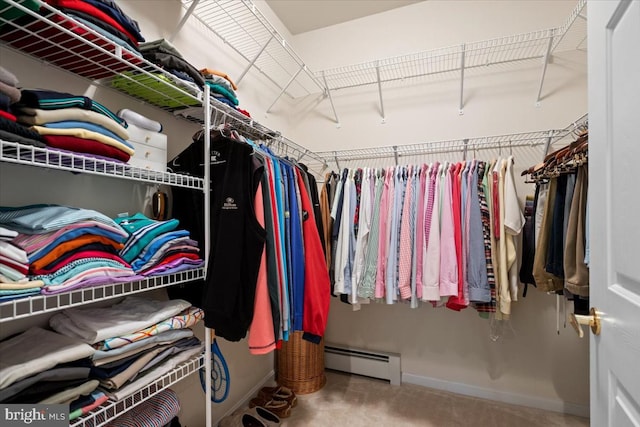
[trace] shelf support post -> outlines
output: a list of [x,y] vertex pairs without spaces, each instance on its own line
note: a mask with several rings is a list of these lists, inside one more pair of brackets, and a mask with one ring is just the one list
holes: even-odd
[[332,110],[335,118],[336,126],[338,128],[342,127],[341,126],[335,107],[332,97],[331,92],[329,88],[326,79],[325,72],[323,69],[322,74],[322,75],[324,86],[324,90],[329,99]]
[[239,85],[242,80],[248,71],[253,67],[257,60],[261,55],[274,37],[274,36],[273,32],[270,37],[267,41],[261,48],[259,51],[243,71],[239,77],[236,81],[236,85]]
[[544,59],[541,77],[537,95],[536,102],[536,107],[540,107],[540,102],[542,89],[547,68],[549,61],[551,49],[553,42],[555,29],[550,29],[549,39]]
[[302,71],[305,67],[305,65],[302,65],[298,70],[290,79],[273,102],[266,111],[266,114],[270,112],[272,108],[281,97],[286,91],[288,88]]
[[[204,165],[204,181],[203,185],[204,199],[204,215],[205,257],[204,276],[206,279],[208,272],[208,264],[210,249],[210,156],[210,141],[211,119],[211,112],[210,87],[205,84],[203,105],[204,109],[204,151],[203,155]],[[205,328],[205,357],[204,361],[205,369],[205,417],[207,426],[211,426],[212,420],[211,395],[211,345],[212,339],[209,328]]]
[[398,163],[398,146],[393,146],[394,158],[395,164],[397,167]]
[[380,110],[382,118],[383,125],[386,121],[384,107],[381,82],[379,66],[379,60],[376,64],[376,71],[378,88],[379,94],[380,106]]
[[545,147],[544,152],[542,158],[543,162],[546,157],[548,153],[552,141],[553,131],[550,130],[548,134],[547,140],[545,144]]
[[339,162],[337,155],[337,151],[334,151],[334,160],[338,169],[339,172],[341,170]]
[[464,99],[464,85],[465,63],[465,57],[466,55],[465,44],[462,44],[461,47],[460,70],[461,70],[460,79],[460,87],[459,110],[459,115],[463,115],[464,111],[463,110],[464,102],[463,97]]
[[178,24],[172,35],[171,35],[167,41],[172,42],[181,30],[184,25],[188,19],[193,13],[198,4],[199,4],[200,0],[193,0],[193,1],[185,14],[181,19]]
[[464,145],[463,150],[463,161],[466,161],[467,159],[468,145],[469,139],[464,139],[463,141]]

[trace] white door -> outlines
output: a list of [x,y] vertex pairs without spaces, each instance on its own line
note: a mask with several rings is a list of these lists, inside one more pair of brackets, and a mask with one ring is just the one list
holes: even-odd
[[590,334],[591,378],[591,425],[617,427],[640,426],[640,0],[601,0],[588,2],[589,142],[590,276],[590,304],[602,313],[602,327],[600,336]]

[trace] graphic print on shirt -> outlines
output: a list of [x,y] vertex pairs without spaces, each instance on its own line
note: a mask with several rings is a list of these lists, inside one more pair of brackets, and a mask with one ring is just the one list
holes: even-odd
[[237,204],[235,203],[235,199],[231,197],[226,197],[222,207],[223,210],[237,210],[238,208]]

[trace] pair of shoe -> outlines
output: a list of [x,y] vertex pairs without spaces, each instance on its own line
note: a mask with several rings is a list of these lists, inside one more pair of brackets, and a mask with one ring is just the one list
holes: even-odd
[[224,418],[218,423],[219,427],[273,427],[280,426],[281,422],[278,416],[266,409],[261,407],[253,407]]
[[292,408],[297,406],[297,398],[294,392],[290,389],[286,387],[280,385],[273,387],[264,387],[258,392],[258,397],[268,398],[274,400],[283,400],[287,401]]
[[291,414],[291,409],[297,405],[297,398],[291,389],[281,386],[274,387],[264,387],[259,391],[258,396],[250,401],[250,407],[261,407],[267,409],[281,418],[288,418]]

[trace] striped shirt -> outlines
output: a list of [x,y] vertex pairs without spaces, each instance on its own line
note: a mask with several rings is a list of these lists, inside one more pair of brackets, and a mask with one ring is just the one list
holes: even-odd
[[373,212],[371,224],[371,228],[364,265],[364,269],[361,280],[358,284],[358,296],[362,298],[373,298],[374,296],[380,242],[381,208],[381,203],[385,179],[384,171],[376,174],[375,185],[375,200],[373,206]]

